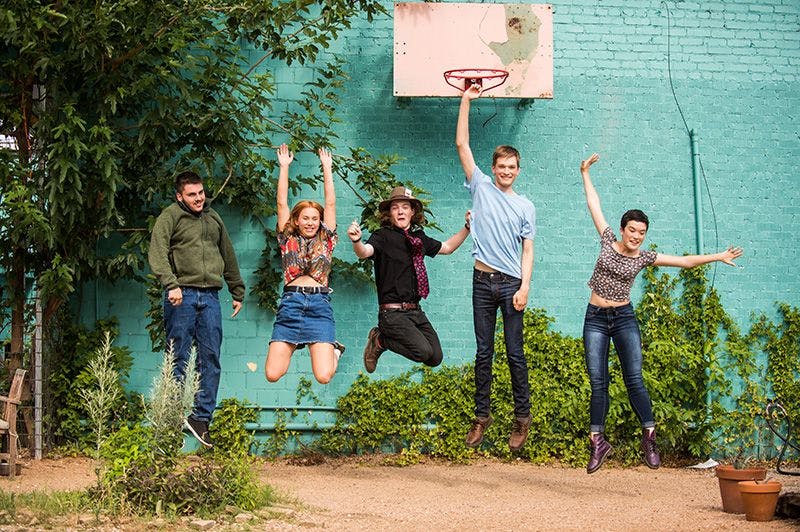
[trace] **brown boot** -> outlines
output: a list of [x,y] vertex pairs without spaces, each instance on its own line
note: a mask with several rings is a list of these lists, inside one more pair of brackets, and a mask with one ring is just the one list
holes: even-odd
[[363,356],[365,368],[368,373],[373,373],[376,368],[378,359],[383,351],[380,344],[379,337],[380,333],[378,327],[373,327],[368,334],[368,339],[365,347]]
[[514,421],[509,439],[509,444],[510,450],[515,452],[520,450],[524,445],[527,439],[529,428],[532,422],[532,415],[527,416],[522,418],[518,417]]
[[465,443],[467,447],[474,448],[478,447],[482,441],[486,430],[492,423],[494,419],[490,416],[486,417],[476,417],[472,422],[471,427],[466,436]]

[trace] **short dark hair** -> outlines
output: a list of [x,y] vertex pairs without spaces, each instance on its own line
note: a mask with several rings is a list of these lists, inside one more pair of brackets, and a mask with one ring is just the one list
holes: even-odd
[[624,229],[628,223],[628,222],[633,221],[644,223],[646,225],[646,229],[649,229],[649,220],[647,216],[643,211],[636,209],[632,209],[625,212],[621,218],[620,227],[622,229]]
[[185,171],[178,174],[175,179],[175,188],[176,192],[181,193],[185,185],[190,184],[202,184],[203,182],[202,178],[196,173],[192,171]]
[[517,161],[517,165],[520,166],[520,156],[519,151],[515,148],[511,146],[507,145],[501,145],[496,147],[493,154],[492,162],[492,166],[495,166],[498,158],[503,157],[515,157]]

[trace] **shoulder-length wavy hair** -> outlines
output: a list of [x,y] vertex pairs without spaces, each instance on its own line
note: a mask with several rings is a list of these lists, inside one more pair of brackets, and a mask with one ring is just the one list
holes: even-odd
[[322,205],[317,202],[309,200],[303,200],[299,202],[292,208],[289,219],[284,227],[283,232],[286,236],[297,235],[299,232],[297,221],[302,210],[306,208],[313,208],[318,211],[320,219],[320,223],[322,223],[324,219],[324,209]]

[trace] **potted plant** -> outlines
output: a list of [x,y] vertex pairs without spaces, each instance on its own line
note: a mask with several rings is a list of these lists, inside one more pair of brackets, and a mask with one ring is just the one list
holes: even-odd
[[758,466],[742,467],[737,468],[735,464],[722,464],[716,467],[716,475],[718,479],[721,498],[724,512],[740,514],[745,513],[745,509],[739,488],[739,484],[744,481],[757,481],[766,479],[766,469]]
[[782,486],[780,482],[771,480],[767,481],[742,481],[738,483],[741,499],[746,517],[747,521],[769,521],[773,518]]
[[725,412],[723,416],[721,438],[726,450],[736,450],[731,463],[717,466],[716,471],[724,511],[730,513],[746,513],[739,489],[739,481],[763,481],[766,477],[767,469],[756,463],[763,458],[763,450],[768,431],[764,424],[761,414],[763,392],[760,385],[750,381],[736,400],[736,408]]

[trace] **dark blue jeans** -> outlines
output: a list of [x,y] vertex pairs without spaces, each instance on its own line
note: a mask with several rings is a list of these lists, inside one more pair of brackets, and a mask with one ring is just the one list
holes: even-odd
[[196,368],[200,376],[200,390],[195,398],[195,403],[191,418],[209,422],[216,405],[216,400],[220,376],[220,352],[222,337],[221,312],[217,289],[201,289],[182,286],[183,302],[175,307],[168,301],[166,293],[164,299],[164,320],[168,344],[173,341],[175,367],[173,376],[180,381],[184,379],[191,346],[195,343],[197,350]]
[[591,387],[590,416],[590,432],[604,432],[604,427],[609,408],[609,372],[608,368],[610,340],[613,341],[620,363],[624,381],[633,410],[644,428],[655,426],[651,401],[642,377],[642,349],[641,336],[637,320],[631,304],[618,307],[599,307],[589,303],[585,317],[583,335],[585,359]]
[[523,350],[523,312],[515,309],[513,305],[513,295],[521,287],[521,280],[502,273],[490,273],[474,270],[473,275],[473,291],[472,296],[474,325],[477,347],[475,366],[475,415],[479,417],[489,416],[491,409],[491,390],[495,332],[498,307],[502,313],[505,343],[510,371],[514,404],[515,417],[527,417],[530,412],[530,395],[528,379],[528,369]]

